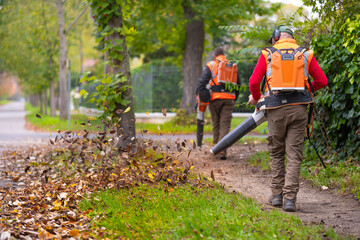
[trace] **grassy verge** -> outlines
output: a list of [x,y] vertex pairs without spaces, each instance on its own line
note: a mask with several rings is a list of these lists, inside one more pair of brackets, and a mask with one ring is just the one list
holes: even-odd
[[[156,134],[162,132],[160,133],[169,134],[179,133],[182,134],[192,134],[196,133],[197,125],[195,124],[178,124],[171,120],[162,124],[142,123],[138,123],[137,122],[136,127],[138,131],[144,131],[144,130],[148,133]],[[252,133],[257,134],[267,134],[267,122],[265,122],[252,131]],[[246,118],[233,118],[231,124],[231,130],[233,129],[243,122]],[[208,133],[208,134],[212,133],[212,126],[211,122],[207,122],[204,126],[204,133]]]
[[[359,163],[354,163],[350,161],[344,162],[335,162],[327,163],[327,168],[325,169],[321,166],[320,161],[315,154],[313,155],[308,155],[303,161],[301,169],[301,176],[305,179],[309,180],[316,186],[320,187],[324,186],[334,190],[334,188],[339,189],[339,193],[352,193],[356,198],[360,200],[360,167]],[[253,165],[260,166],[265,170],[270,170],[270,159],[268,150],[263,152],[259,152],[254,154],[249,160]]]
[[196,188],[186,185],[175,187],[173,191],[166,192],[161,186],[140,185],[139,187],[117,191],[107,191],[99,192],[80,203],[81,210],[88,210],[92,211],[91,215],[97,228],[106,229],[103,237],[114,239],[124,238],[129,239],[247,239],[323,239],[325,235],[333,239],[341,239],[331,230],[325,231],[322,225],[303,225],[300,219],[294,216],[283,213],[277,210],[265,211],[251,199],[245,198],[238,194],[228,193],[218,186],[211,188]]
[[12,101],[4,100],[0,100],[0,106],[6,104],[10,103]]
[[64,131],[72,131],[83,130],[85,129],[89,131],[103,131],[103,126],[100,120],[93,119],[92,117],[90,122],[88,117],[82,114],[71,114],[70,126],[67,120],[61,120],[58,116],[54,117],[40,114],[39,108],[33,107],[29,104],[26,104],[26,109],[28,112],[26,116],[27,121],[37,128],[44,131],[57,131],[58,129]]
[[[72,114],[71,117],[70,125],[68,124],[68,120],[60,120],[58,116],[54,117],[43,115],[40,114],[39,108],[33,107],[29,104],[26,104],[26,110],[29,112],[26,116],[27,120],[34,126],[41,130],[46,131],[56,131],[57,129],[64,130],[72,130],[70,131],[83,130],[85,126],[80,124],[85,122],[86,130],[91,131],[102,131],[103,125],[100,120],[95,119],[91,120],[90,124],[87,123],[89,117],[82,114]],[[136,129],[137,133],[145,132],[149,134],[196,134],[197,125],[189,121],[189,124],[183,123],[184,124],[179,124],[174,121],[170,120],[162,124],[144,123],[136,123]],[[267,134],[267,123],[265,122],[252,131],[255,134]],[[231,125],[231,130],[237,126],[243,122],[246,118],[233,118]],[[204,125],[204,133],[212,133],[212,126],[210,121]],[[36,113],[37,114],[41,115],[41,118],[36,117]]]

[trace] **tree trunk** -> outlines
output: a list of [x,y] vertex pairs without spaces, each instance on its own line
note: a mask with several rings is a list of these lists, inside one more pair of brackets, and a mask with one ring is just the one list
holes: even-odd
[[[121,109],[124,110],[130,107],[130,111],[120,114],[121,119],[119,123],[120,127],[119,146],[120,149],[124,150],[135,141],[135,119],[133,97],[132,93],[132,89],[128,87],[123,94],[123,98],[129,101],[129,105],[123,106],[125,105],[117,104],[117,109]],[[117,53],[123,56],[123,60],[112,59],[112,63],[114,67],[111,69],[114,76],[120,72],[128,79],[124,82],[120,83],[119,88],[120,88],[126,85],[131,87],[131,80],[129,58],[126,42],[125,36],[114,30],[114,33],[109,36],[109,40],[110,40],[112,44],[116,45],[116,40],[119,39],[122,41],[122,50]],[[114,16],[109,22],[110,28],[123,28],[123,20],[121,7],[119,7],[119,16]]]
[[80,30],[79,35],[79,46],[80,62],[80,76],[82,77],[85,70],[84,65],[84,58],[83,47],[82,30]]
[[40,113],[43,114],[44,113],[43,108],[43,95],[40,91],[40,93],[38,93],[38,97],[40,101],[39,105],[40,103]]
[[183,96],[181,102],[181,108],[185,109],[187,113],[191,112],[196,103],[196,99],[195,92],[198,82],[202,72],[202,58],[204,46],[205,31],[204,30],[204,24],[203,20],[194,20],[195,14],[191,8],[187,3],[186,0],[183,4],[184,11],[187,22],[186,25],[186,37],[185,50],[183,56],[183,72],[184,76],[183,83]]
[[66,72],[66,67],[67,49],[67,45],[65,29],[65,21],[64,17],[63,0],[57,0],[57,4],[58,20],[59,26],[60,48],[60,52],[59,73],[59,77],[60,99],[60,119],[68,119],[69,112],[68,105],[68,100],[69,102],[68,95],[67,83]]
[[[50,103],[50,115],[52,116],[56,116],[56,106],[55,97],[54,82],[54,78],[52,74],[53,66],[53,53],[54,53],[50,38],[48,39],[46,43],[46,49],[48,53],[49,51],[49,57],[48,66],[51,73],[50,73],[49,77],[50,93],[49,91]],[[45,12],[45,8],[44,6],[45,4],[44,0],[42,0],[42,8],[43,24],[45,28],[46,35],[49,35],[49,31],[48,30],[46,17]]]
[[[50,78],[50,115],[52,116],[56,116],[56,104],[55,91],[54,80],[52,75]],[[50,68],[51,70],[52,68],[52,59],[51,59],[49,64]]]
[[49,89],[44,89],[44,106],[45,110],[44,111],[45,115],[48,115],[48,97],[47,90]]

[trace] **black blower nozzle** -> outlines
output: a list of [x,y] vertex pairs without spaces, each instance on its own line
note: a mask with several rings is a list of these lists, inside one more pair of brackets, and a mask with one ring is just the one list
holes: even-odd
[[231,146],[240,139],[259,125],[265,121],[265,116],[263,111],[259,111],[255,110],[255,112],[249,117],[234,129],[226,135],[214,146],[209,150],[214,154],[217,154],[227,148]]
[[202,145],[203,136],[204,124],[204,120],[197,119],[197,144],[200,148]]

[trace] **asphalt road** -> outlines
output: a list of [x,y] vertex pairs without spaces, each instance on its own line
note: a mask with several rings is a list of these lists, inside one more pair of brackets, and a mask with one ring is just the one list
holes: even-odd
[[25,118],[26,113],[25,110],[25,101],[18,101],[16,102],[12,102],[8,104],[0,106],[0,150],[7,149],[14,145],[19,146],[33,144],[40,144],[47,143],[51,133],[40,133],[31,131],[25,128],[26,123]]

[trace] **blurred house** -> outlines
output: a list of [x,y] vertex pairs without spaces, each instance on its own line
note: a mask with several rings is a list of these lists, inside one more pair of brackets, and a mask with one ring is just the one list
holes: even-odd
[[17,82],[17,78],[13,76],[7,75],[9,74],[5,71],[4,70],[1,74],[0,72],[0,100],[19,100],[21,97],[21,90]]

